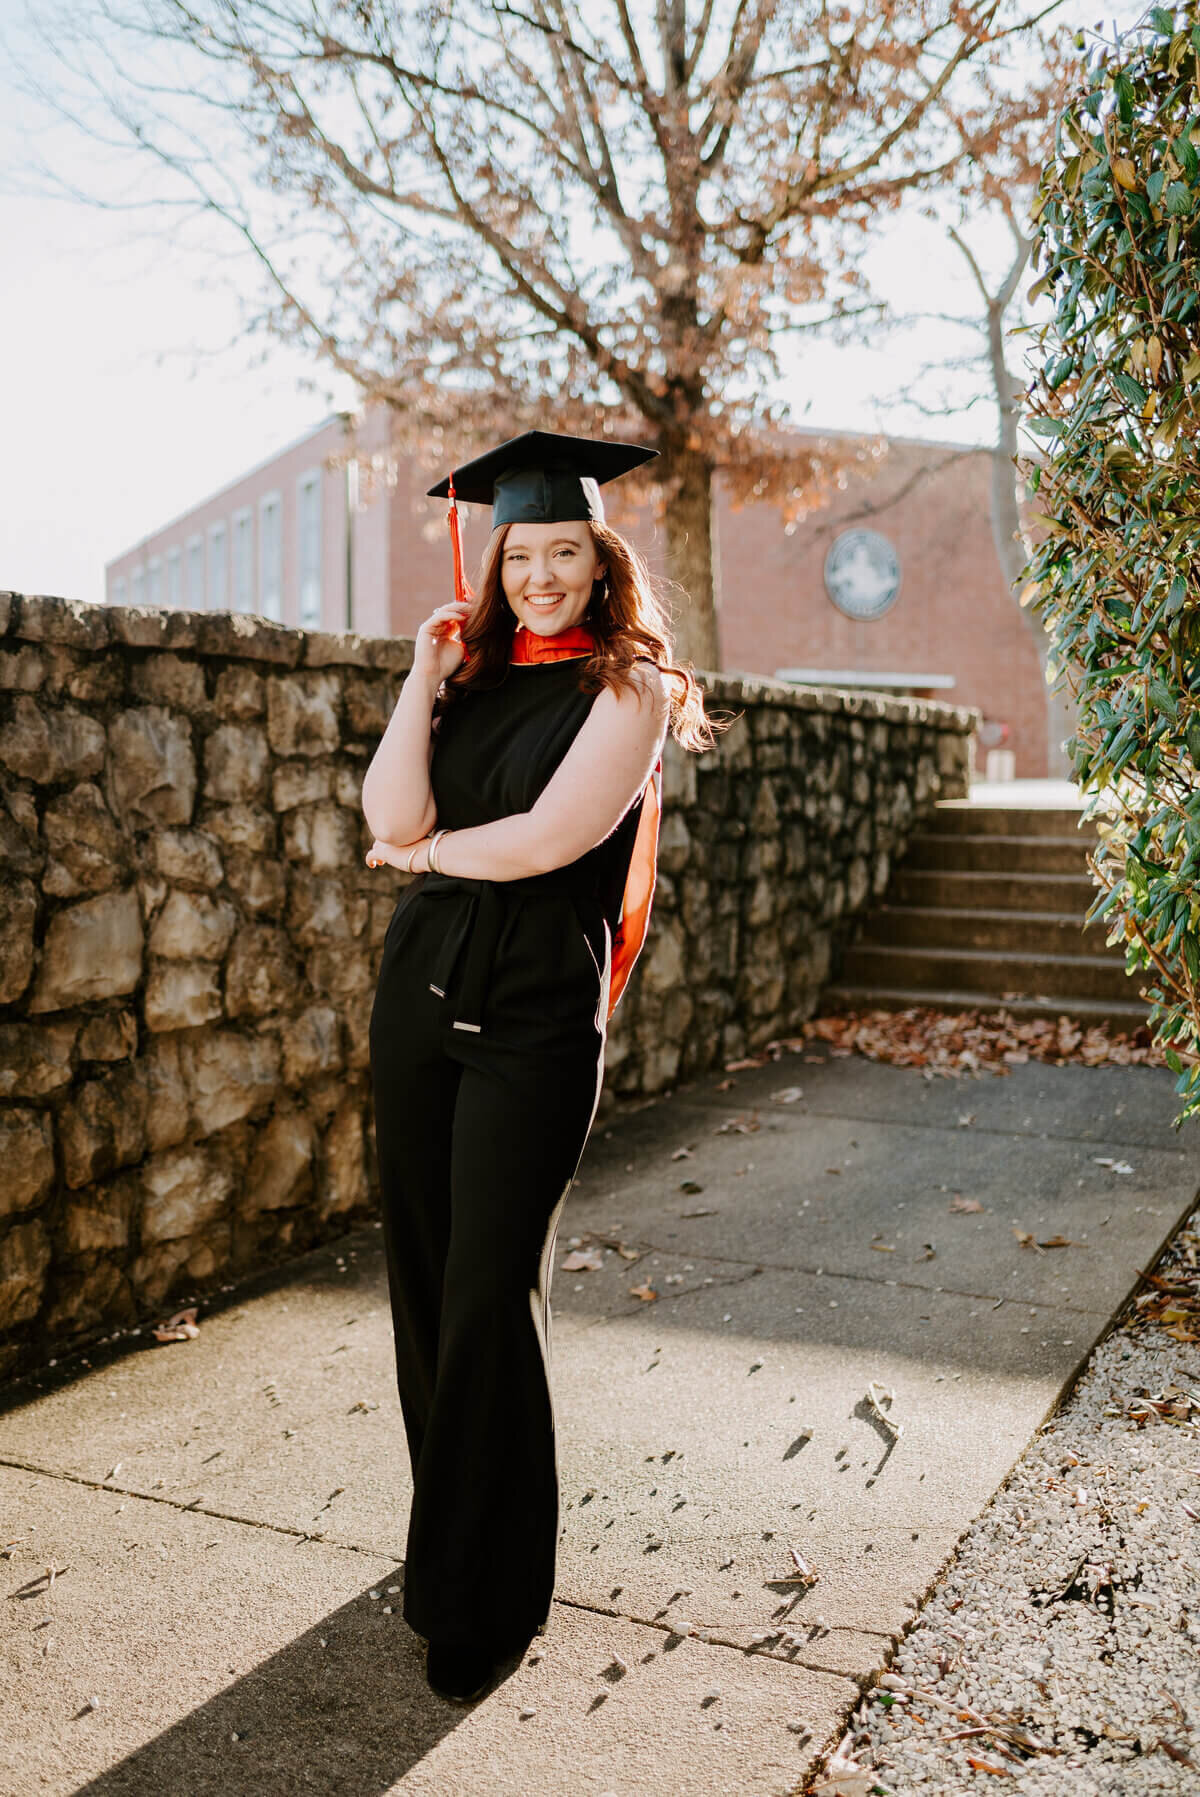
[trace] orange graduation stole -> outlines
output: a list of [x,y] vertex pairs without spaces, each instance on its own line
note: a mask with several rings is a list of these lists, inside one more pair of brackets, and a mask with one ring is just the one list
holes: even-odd
[[[611,1017],[645,941],[656,878],[657,853],[661,807],[661,762],[660,758],[647,784],[622,901],[621,917],[614,936],[607,1017]],[[572,626],[551,636],[541,636],[520,624],[514,632],[510,661],[521,664],[546,662],[589,655],[595,650],[596,638],[584,625]]]
[[597,639],[585,625],[570,626],[553,635],[542,636],[530,630],[523,623],[514,630],[510,659],[514,663],[538,663],[590,655],[595,651]]

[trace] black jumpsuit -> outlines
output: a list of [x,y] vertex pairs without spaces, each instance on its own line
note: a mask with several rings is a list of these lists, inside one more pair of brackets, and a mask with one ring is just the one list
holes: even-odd
[[[400,1398],[415,1484],[405,1560],[403,1612],[417,1633],[448,1640],[533,1631],[549,1619],[559,1527],[559,1488],[550,1368],[550,1289],[556,1228],[596,1111],[603,1075],[613,942],[646,789],[607,839],[573,863],[541,875],[499,882],[424,873],[404,890],[385,938],[369,1033],[383,1221]],[[430,771],[439,827],[468,828],[531,809],[580,729],[596,696],[578,690],[582,657],[511,665],[497,688],[469,693],[440,717]]]

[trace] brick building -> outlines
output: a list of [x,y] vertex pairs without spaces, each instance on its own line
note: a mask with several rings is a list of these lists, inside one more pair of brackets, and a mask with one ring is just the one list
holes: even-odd
[[[856,477],[787,533],[778,509],[767,500],[735,508],[717,477],[716,522],[720,584],[718,627],[723,668],[840,686],[859,685],[937,697],[981,709],[985,720],[976,766],[984,773],[990,748],[1011,750],[1008,771],[1023,779],[1063,770],[1047,768],[1047,700],[1029,619],[1008,591],[992,541],[989,451],[895,437],[871,478]],[[369,408],[359,416],[340,414],[106,565],[109,602],[254,612],[295,625],[380,635],[411,633],[447,591],[449,571],[443,503],[424,497],[426,481],[388,451],[386,412]],[[665,569],[664,536],[649,510],[622,506],[614,489],[608,515],[641,547],[655,572]],[[488,521],[477,508],[465,527],[468,565],[475,564]]]

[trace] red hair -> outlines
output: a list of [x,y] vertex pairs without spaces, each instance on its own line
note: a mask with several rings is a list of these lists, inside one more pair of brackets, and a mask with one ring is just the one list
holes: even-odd
[[[610,525],[588,521],[598,557],[607,562],[607,575],[596,580],[582,623],[596,637],[596,650],[581,667],[580,690],[598,692],[606,685],[617,691],[634,688],[632,669],[638,658],[648,658],[670,677],[674,689],[670,701],[670,731],[683,748],[700,751],[714,746],[716,731],[730,727],[737,714],[708,715],[704,708],[704,695],[690,664],[676,664],[666,610],[642,555]],[[481,559],[473,610],[460,627],[468,655],[457,671],[446,679],[434,705],[436,717],[471,690],[496,686],[507,672],[516,620],[502,588],[502,552],[510,525],[495,528]]]

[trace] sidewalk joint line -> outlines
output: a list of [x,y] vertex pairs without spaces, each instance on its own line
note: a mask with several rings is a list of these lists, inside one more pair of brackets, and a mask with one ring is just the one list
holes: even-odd
[[154,1492],[148,1492],[102,1480],[93,1479],[72,1471],[51,1469],[32,1462],[0,1455],[0,1465],[18,1470],[145,1502],[163,1504],[180,1512],[274,1532],[302,1542],[315,1541],[332,1548],[373,1557],[400,1567],[404,1566],[404,1560],[384,1550],[332,1538],[325,1534],[233,1513],[223,1512],[203,1506],[200,1497],[185,1501]]
[[[980,1292],[960,1288],[928,1286],[916,1281],[901,1279],[890,1282],[880,1276],[859,1272],[841,1272],[822,1267],[820,1276],[830,1279],[842,1279],[889,1288],[916,1291],[935,1297],[947,1296],[1024,1307],[1051,1308],[1051,1301],[1027,1295]],[[813,1266],[761,1261],[741,1261],[729,1256],[705,1254],[697,1250],[680,1250],[647,1243],[646,1252],[681,1258],[686,1251],[697,1261],[720,1266],[747,1267],[748,1274],[723,1280],[722,1284],[737,1283],[757,1272],[774,1271],[793,1273],[816,1277],[817,1269]],[[1087,1317],[1106,1317],[1109,1311],[1054,1302],[1054,1312]],[[663,1298],[680,1299],[706,1289],[702,1285],[658,1294],[660,1302]]]
[[[753,1647],[717,1634],[700,1625],[684,1630],[667,1621],[635,1615],[579,1599],[555,1595],[553,1602],[565,1607],[641,1627],[653,1628],[663,1633],[734,1651],[746,1658],[768,1659],[786,1665],[816,1671],[860,1686],[863,1679],[873,1676],[870,1672],[860,1674],[836,1671],[828,1666],[763,1647]],[[859,1635],[873,1642],[892,1643],[898,1638],[893,1632],[839,1625],[828,1633]]]
[[[959,1136],[959,1126],[920,1117],[880,1117],[804,1104],[789,1115],[779,1114],[777,1120],[783,1126],[795,1125],[804,1117],[818,1117],[855,1124],[925,1129],[955,1136]],[[978,1127],[972,1126],[971,1133],[1037,1142],[1048,1140],[1087,1147],[1106,1146],[1171,1155],[1183,1160],[1186,1151],[1155,1148],[1142,1141],[1126,1140],[1116,1135],[1088,1138],[1077,1137],[1052,1130],[1036,1133],[1014,1129],[1005,1129],[985,1124]],[[738,1104],[728,1101],[717,1105],[679,1095],[679,1103],[700,1111],[721,1113],[746,1109],[747,1103],[761,1108],[770,1100],[758,1100],[748,1096]],[[770,1115],[775,1118],[775,1106]]]

